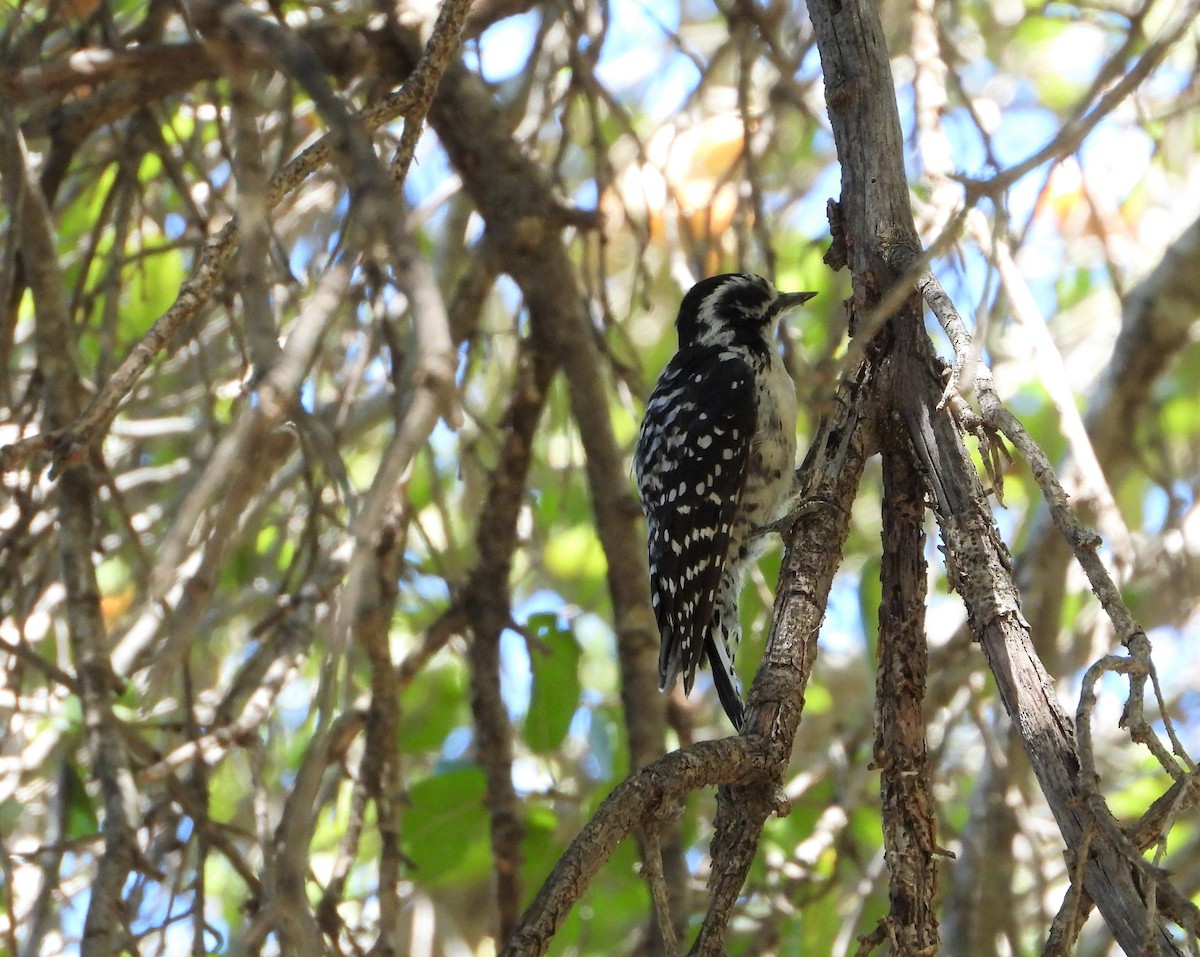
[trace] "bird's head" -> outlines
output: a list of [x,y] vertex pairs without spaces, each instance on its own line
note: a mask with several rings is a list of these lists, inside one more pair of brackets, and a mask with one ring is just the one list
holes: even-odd
[[811,299],[816,292],[780,293],[767,279],[751,274],[722,274],[707,278],[695,284],[682,301],[676,322],[680,349],[695,345],[706,346],[757,345],[769,341],[779,317],[782,313]]

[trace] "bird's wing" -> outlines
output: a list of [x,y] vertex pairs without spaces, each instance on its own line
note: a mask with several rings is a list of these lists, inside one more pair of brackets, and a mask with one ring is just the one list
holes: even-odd
[[659,667],[661,688],[670,689],[679,671],[683,673],[685,692],[690,692],[714,619],[714,605],[725,562],[731,528],[743,486],[756,412],[753,372],[747,363],[731,352],[711,349],[682,349],[666,367],[650,400],[639,441],[639,489],[648,522],[652,601],[661,636]]

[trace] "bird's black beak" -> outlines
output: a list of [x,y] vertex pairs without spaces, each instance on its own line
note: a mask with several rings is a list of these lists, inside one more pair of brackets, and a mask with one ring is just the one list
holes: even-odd
[[808,301],[818,294],[815,292],[797,292],[795,293],[780,293],[772,305],[771,312],[773,316],[777,316]]

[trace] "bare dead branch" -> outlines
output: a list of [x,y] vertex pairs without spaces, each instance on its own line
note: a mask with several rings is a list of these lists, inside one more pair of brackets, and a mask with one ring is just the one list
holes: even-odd
[[[938,515],[956,588],[964,598],[971,621],[996,678],[1001,697],[1020,734],[1041,786],[1069,846],[1075,846],[1098,818],[1108,816],[1107,808],[1084,803],[1088,785],[1081,772],[1081,760],[1070,721],[1058,703],[1049,678],[1037,656],[1010,580],[1007,555],[984,515],[954,517]],[[1126,949],[1141,947],[1153,919],[1147,915],[1130,873],[1131,862],[1118,845],[1096,837],[1083,884],[1097,902],[1115,936]],[[1154,952],[1168,954],[1180,952],[1163,927],[1154,934]]]
[[476,529],[477,561],[459,599],[472,633],[468,656],[476,757],[487,778],[485,802],[489,811],[498,909],[498,940],[508,940],[520,916],[524,823],[512,778],[513,748],[511,724],[500,689],[500,642],[502,632],[511,625],[511,594],[509,581],[517,539],[517,522],[524,496],[536,429],[545,403],[547,390],[557,367],[556,358],[526,339],[518,351],[516,377],[503,422],[506,432]]
[[[1142,634],[1128,641],[1129,656],[1106,656],[1092,665],[1084,676],[1076,718],[1082,778],[1085,783],[1086,802],[1095,815],[1098,828],[1124,852],[1129,859],[1137,864],[1147,884],[1155,888],[1155,902],[1167,914],[1187,930],[1192,939],[1200,935],[1200,910],[1171,883],[1167,874],[1143,858],[1141,847],[1116,824],[1098,787],[1099,776],[1096,770],[1091,718],[1096,704],[1096,684],[1104,673],[1126,674],[1130,679],[1131,691],[1123,722],[1135,713],[1141,724],[1147,724],[1141,710],[1140,694],[1133,688],[1153,671],[1149,640]],[[1188,781],[1153,733],[1144,733],[1134,738],[1146,745],[1180,786]],[[1189,771],[1195,770],[1188,760]]]
[[763,774],[746,783],[719,791],[712,847],[714,866],[709,881],[710,903],[692,952],[696,955],[717,954],[723,949],[725,930],[757,848],[763,825],[772,812],[786,813],[786,801],[780,799],[779,790],[803,709],[804,692],[815,662],[817,636],[849,526],[850,506],[855,496],[867,452],[865,428],[873,382],[873,367],[866,361],[841,383],[832,414],[823,421],[800,473],[802,501],[791,530],[785,536],[786,549],[775,598],[773,622],[761,663],[749,692],[743,732],[763,734],[771,744],[771,761]]
[[[473,6],[471,0],[448,0],[441,5],[420,61],[406,81],[405,86],[411,88],[416,101],[416,107],[407,113],[401,141],[390,165],[391,176],[398,185],[405,181],[428,112],[441,78],[459,47],[465,23]],[[477,14],[479,5],[473,4]]]
[[258,15],[241,3],[212,0],[195,0],[190,4],[196,24],[209,35],[210,41],[235,45],[234,55],[243,48],[251,48],[272,58],[278,69],[297,83],[308,95],[329,131],[327,140],[333,148],[333,159],[342,167],[359,207],[358,212],[369,233],[378,231],[381,238],[392,232],[388,222],[397,200],[369,137],[369,126],[332,89],[325,77],[322,64],[308,45],[291,31]]
[[671,894],[663,873],[662,850],[656,823],[652,823],[641,830],[641,844],[643,851],[642,874],[646,881],[650,891],[660,936],[662,940],[665,957],[679,957],[679,945],[672,916]]
[[243,240],[236,258],[233,280],[242,304],[241,314],[255,379],[266,375],[279,355],[279,332],[270,294],[271,280],[271,226],[267,201],[268,179],[264,161],[262,137],[257,126],[262,107],[242,56],[243,48],[234,49],[227,45],[215,45],[230,83],[230,107],[233,136],[232,170],[236,181],[238,220]]
[[400,933],[402,904],[400,882],[405,859],[401,849],[400,807],[404,799],[400,707],[398,678],[388,641],[397,599],[399,578],[404,560],[407,520],[403,509],[399,509],[379,531],[378,545],[366,570],[369,578],[359,595],[354,624],[354,640],[366,653],[371,669],[370,701],[366,717],[364,750],[359,769],[363,790],[374,802],[380,845],[378,867],[379,930],[376,944],[382,951],[393,947]]
[[[139,771],[137,781],[142,784],[164,779],[199,761],[214,766],[231,747],[240,746],[257,734],[260,727],[270,718],[276,698],[311,644],[314,612],[312,601],[303,601],[297,605],[280,625],[273,640],[263,644],[261,654],[252,657],[232,685],[231,692],[216,710],[217,724],[204,734],[179,746]],[[243,696],[234,692],[247,689],[241,711],[231,715],[232,702]]]
[[542,172],[511,139],[499,108],[476,78],[456,64],[448,69],[430,113],[430,121],[464,178],[464,185],[484,216],[501,267],[512,275],[524,293],[537,338],[546,350],[562,358],[572,409],[587,455],[587,473],[598,533],[606,555],[622,669],[622,694],[635,768],[661,754],[664,709],[654,681],[657,635],[649,602],[645,556],[638,529],[640,511],[633,500],[624,459],[615,442],[607,409],[607,392],[595,333],[561,237],[561,215]]
[[706,787],[728,784],[763,773],[768,766],[770,745],[761,735],[753,734],[721,740],[698,742],[686,749],[670,752],[626,778],[607,798],[561,858],[526,911],[500,957],[535,957],[545,953],[556,931],[595,874],[616,849],[638,827],[676,813],[677,806],[690,792]]
[[1068,378],[1063,360],[1051,338],[1044,319],[1028,287],[1020,275],[1006,242],[989,229],[982,215],[976,209],[967,217],[968,229],[979,245],[994,261],[1014,317],[1025,331],[1031,343],[1034,359],[1058,415],[1060,430],[1067,441],[1080,477],[1080,494],[1095,511],[1102,529],[1110,542],[1118,568],[1129,568],[1133,558],[1133,546],[1129,531],[1116,504],[1112,491],[1096,456],[1074,398],[1067,387]]
[[924,558],[924,483],[911,464],[911,451],[901,428],[879,429],[883,460],[882,599],[879,615],[878,658],[876,686],[874,763],[879,769],[885,857],[889,874],[890,908],[888,918],[896,953],[918,955],[936,952],[939,942],[936,908],[938,881],[935,807],[922,711],[928,663],[925,630],[927,571]]
[[1084,844],[1077,850],[1071,871],[1071,881],[1062,904],[1053,921],[1042,951],[1042,957],[1068,957],[1086,920],[1094,905],[1083,889],[1083,867],[1090,851],[1091,831],[1084,834]]
[[[1080,761],[1071,725],[1051,689],[1050,680],[1034,650],[1012,577],[1008,553],[996,532],[980,485],[951,420],[934,414],[942,393],[930,345],[920,326],[920,312],[910,310],[897,316],[896,342],[903,351],[891,359],[909,366],[895,371],[902,388],[893,392],[931,489],[946,551],[950,579],[967,606],[969,621],[986,654],[1006,709],[1012,718],[1068,846],[1075,845],[1101,809],[1082,809],[1087,787],[1080,780]],[[843,167],[842,209],[857,307],[869,306],[897,277],[877,243],[879,237],[891,237],[891,245],[914,249],[916,242],[907,200],[899,126],[878,14],[869,4],[810,4],[826,77],[837,80],[829,86],[830,115]],[[1145,945],[1147,928],[1154,928],[1154,952],[1178,954],[1177,946],[1137,892],[1130,862],[1116,841],[1098,842],[1086,870],[1085,884],[1121,945],[1131,951]]]

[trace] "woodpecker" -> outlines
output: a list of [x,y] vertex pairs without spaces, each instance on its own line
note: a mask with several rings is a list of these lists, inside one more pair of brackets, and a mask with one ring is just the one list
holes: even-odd
[[780,314],[813,298],[815,292],[779,293],[769,281],[751,274],[722,274],[699,281],[683,298],[677,318],[678,350],[665,367],[648,402],[635,450],[634,469],[647,524],[652,603],[661,637],[659,664],[660,690],[669,691],[682,673],[685,693],[690,693],[702,658],[707,657],[722,706],[736,729],[742,728],[743,706],[734,660],[740,635],[738,601],[744,575],[761,548],[763,526],[782,517],[793,495],[798,408],[795,388],[775,345],[775,330]]

